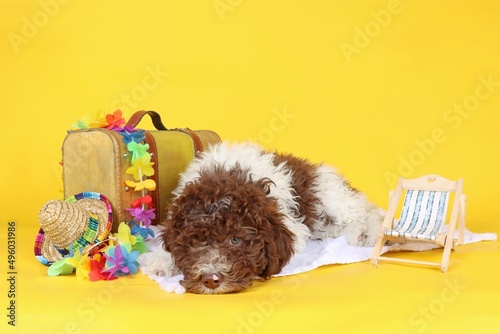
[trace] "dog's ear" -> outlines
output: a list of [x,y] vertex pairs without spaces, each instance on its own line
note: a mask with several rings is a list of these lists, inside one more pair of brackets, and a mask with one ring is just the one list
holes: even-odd
[[171,225],[168,219],[164,222],[165,227],[164,229],[160,231],[159,237],[160,243],[164,250],[168,252],[171,252],[171,247],[173,240],[172,236],[170,232],[171,228]]
[[171,252],[171,248],[173,247],[183,228],[186,223],[188,217],[193,215],[193,212],[196,211],[196,202],[192,199],[182,195],[172,201],[167,208],[167,215],[162,224],[164,228],[160,233],[160,237],[163,247],[166,251]]
[[263,278],[268,279],[272,276],[279,273],[283,267],[287,264],[294,252],[293,245],[295,236],[284,224],[282,215],[279,217],[270,217],[271,221],[267,224],[265,231],[265,248],[267,264],[260,276]]

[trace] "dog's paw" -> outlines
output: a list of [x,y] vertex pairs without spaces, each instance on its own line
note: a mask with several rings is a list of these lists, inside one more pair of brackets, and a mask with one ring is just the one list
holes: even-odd
[[153,272],[153,273],[155,276],[164,277],[167,275],[165,271],[160,269],[155,269]]
[[346,234],[345,235],[347,243],[353,246],[362,247],[369,247],[374,246],[374,245],[376,241],[376,234],[372,233],[369,233],[369,231],[365,229],[348,229]]
[[179,274],[179,270],[175,265],[170,253],[165,251],[160,245],[150,253],[144,254],[145,256],[141,256],[140,261],[142,270],[147,274],[156,276],[161,277],[170,277]]
[[346,237],[347,243],[353,246],[356,246],[361,247],[365,246],[366,242],[368,236],[366,232],[363,232],[359,234],[350,234],[346,235]]

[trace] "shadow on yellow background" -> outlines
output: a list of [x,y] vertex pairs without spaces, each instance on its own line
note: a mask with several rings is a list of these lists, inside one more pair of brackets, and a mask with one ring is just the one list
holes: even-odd
[[[158,110],[167,126],[214,130],[227,140],[254,140],[265,146],[336,166],[358,188],[383,207],[398,175],[413,177],[433,172],[453,179],[463,177],[468,198],[467,225],[473,232],[499,232],[498,198],[500,159],[500,3],[496,1],[278,1],[249,0],[163,1],[73,1],[68,0],[0,1],[0,33],[3,149],[0,231],[3,246],[8,221],[16,221],[19,277],[18,333],[98,333],[167,332],[322,332],[439,333],[445,330],[468,333],[464,324],[487,325],[480,333],[495,332],[500,323],[500,313],[487,307],[487,300],[499,300],[498,270],[487,261],[499,261],[496,242],[465,246],[457,254],[460,263],[447,275],[425,269],[388,265],[376,270],[368,263],[323,268],[309,274],[257,283],[252,290],[239,295],[208,297],[166,295],[142,275],[118,280],[114,289],[102,283],[77,282],[75,277],[46,278],[46,269],[33,259],[32,246],[38,225],[37,214],[43,202],[60,197],[60,149],[67,129],[86,114],[122,110],[126,116],[139,109]],[[407,278],[409,282],[395,282],[394,290],[383,290],[390,276]],[[8,257],[2,246],[0,262]],[[418,312],[426,308],[434,311],[423,315]],[[9,303],[2,297],[2,310]]]

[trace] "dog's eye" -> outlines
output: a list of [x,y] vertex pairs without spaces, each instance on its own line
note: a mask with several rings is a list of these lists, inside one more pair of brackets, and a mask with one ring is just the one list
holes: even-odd
[[236,237],[232,237],[234,238],[231,238],[229,242],[230,242],[231,245],[238,245],[240,242],[241,241],[240,238]]

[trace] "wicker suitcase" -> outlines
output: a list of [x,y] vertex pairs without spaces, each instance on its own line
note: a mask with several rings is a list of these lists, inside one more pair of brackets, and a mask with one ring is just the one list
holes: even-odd
[[[110,201],[113,208],[113,232],[121,222],[127,222],[131,220],[131,215],[127,210],[132,202],[144,195],[141,191],[135,191],[125,184],[127,180],[133,181],[133,177],[124,172],[131,166],[130,153],[120,133],[102,128],[89,128],[69,131],[63,143],[62,152],[64,193],[65,199],[77,193],[90,191],[104,194]],[[156,209],[156,216],[152,221],[153,226],[165,218],[167,205],[172,196],[171,191],[176,187],[180,174],[194,157],[210,145],[220,142],[220,137],[214,131],[206,130],[193,131],[187,128],[168,129],[163,125],[159,114],[154,111],[138,111],[131,117],[126,126],[135,128],[146,114],[150,116],[157,131],[145,131],[145,141],[149,146],[154,172],[149,178],[155,181],[156,189],[148,192]]]

